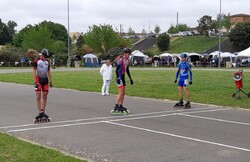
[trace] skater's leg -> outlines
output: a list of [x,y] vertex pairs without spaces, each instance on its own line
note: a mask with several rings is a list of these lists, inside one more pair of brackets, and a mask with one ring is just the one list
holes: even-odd
[[183,100],[183,87],[182,86],[178,86],[179,98],[179,100]]
[[47,102],[47,98],[48,92],[44,92],[42,93],[42,97],[41,110],[44,111],[45,111],[46,106]]
[[36,91],[36,99],[38,111],[39,113],[42,112],[41,98],[41,91]]
[[185,98],[187,102],[190,101],[190,96],[189,91],[187,87],[184,87],[185,97],[187,98]]
[[116,99],[116,104],[118,104],[118,105],[122,103],[123,103],[124,97],[123,93],[124,95],[124,87],[118,87],[118,95]]
[[125,94],[125,88],[124,86],[121,90],[121,95],[119,105],[123,105]]

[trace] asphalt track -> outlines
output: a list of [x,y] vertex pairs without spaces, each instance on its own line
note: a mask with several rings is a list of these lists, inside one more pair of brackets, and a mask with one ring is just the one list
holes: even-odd
[[125,106],[130,109],[131,115],[125,116],[113,116],[109,114],[114,105],[115,95],[103,96],[97,93],[54,88],[50,90],[46,113],[50,115],[53,121],[45,124],[32,124],[32,120],[37,114],[34,90],[33,86],[27,85],[0,82],[0,131],[10,134],[23,139],[49,147],[55,148],[63,152],[77,156],[90,161],[129,162],[234,162],[249,162],[250,156],[250,111],[248,110],[227,108],[210,105],[192,104],[192,109],[173,109],[174,102],[168,101],[125,96]]

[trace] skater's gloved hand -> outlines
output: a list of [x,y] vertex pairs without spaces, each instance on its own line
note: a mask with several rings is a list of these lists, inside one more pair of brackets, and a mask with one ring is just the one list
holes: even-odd
[[50,84],[51,89],[53,86],[51,81]]
[[175,79],[174,83],[177,83],[177,79]]
[[36,82],[34,82],[34,86],[36,90],[38,87],[38,83]]
[[133,81],[131,77],[130,79],[130,83],[132,86],[134,82]]
[[121,82],[120,83],[120,78],[116,78],[116,82],[119,86]]
[[189,84],[192,85],[192,81],[189,81]]

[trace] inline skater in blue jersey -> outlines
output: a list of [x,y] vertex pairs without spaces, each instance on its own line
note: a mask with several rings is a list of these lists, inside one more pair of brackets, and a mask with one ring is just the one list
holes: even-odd
[[[190,101],[190,97],[189,92],[187,86],[189,83],[191,86],[192,82],[192,73],[191,68],[188,62],[187,61],[187,54],[185,53],[183,53],[179,56],[181,57],[181,61],[178,65],[178,71],[176,73],[176,78],[174,82],[175,83],[177,83],[178,76],[179,78],[178,85],[179,97],[180,101],[173,106],[175,107],[180,107],[184,106],[185,109],[186,108],[191,108]],[[183,103],[183,91],[184,89],[186,100],[185,106]],[[189,77],[188,72],[190,75],[190,80]]]
[[133,81],[130,74],[129,67],[129,56],[131,53],[131,49],[129,48],[124,48],[123,51],[123,55],[118,56],[115,61],[117,66],[116,67],[116,82],[118,86],[118,95],[116,99],[116,102],[114,110],[111,111],[111,114],[124,115],[128,114],[129,112],[123,105],[125,94],[126,85],[125,78],[125,74],[126,72],[130,80],[130,84],[133,85]]

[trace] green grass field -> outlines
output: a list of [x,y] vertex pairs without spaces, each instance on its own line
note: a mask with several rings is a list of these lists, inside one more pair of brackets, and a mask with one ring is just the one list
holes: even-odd
[[[190,94],[191,98],[191,102],[210,104],[225,106],[246,108],[250,108],[250,101],[248,97],[241,95],[241,99],[237,99],[232,97],[232,93],[236,91],[234,82],[232,78],[232,71],[227,71],[223,70],[219,71],[205,69],[205,70],[200,69],[196,68],[198,69],[193,70],[193,85],[189,86]],[[164,99],[174,100],[178,100],[178,96],[177,85],[173,83],[175,76],[176,70],[167,70],[168,68],[165,70],[148,70],[146,67],[145,70],[138,70],[137,71],[135,67],[131,72],[134,82],[134,86],[127,86],[126,94],[132,96],[137,96],[149,98]],[[52,72],[53,78],[53,85],[58,88],[62,88],[73,89],[82,91],[86,91],[99,92],[102,85],[102,79],[99,73],[98,69],[92,70],[69,72]],[[31,73],[19,73],[15,74],[0,74],[0,81],[9,82],[13,82],[25,84],[33,84],[33,79]],[[243,81],[244,89],[250,91],[250,84],[246,84],[250,82],[250,74],[247,72],[245,72]],[[110,89],[110,93],[117,94],[117,89],[115,83],[115,79],[113,79]]]
[[[218,37],[213,37],[195,36],[189,36],[187,37],[175,37],[171,38],[170,45],[170,49],[166,51],[160,51],[157,46],[155,47],[153,47],[147,50],[146,51],[152,55],[157,55],[161,54],[165,52],[173,54],[185,52],[190,52],[188,53],[194,52],[199,53],[203,53],[214,46],[219,43],[219,41]],[[223,37],[221,38],[222,42],[227,39]]]
[[29,143],[21,140],[16,139],[15,137],[0,133],[0,161],[3,162],[81,162],[83,161],[63,154],[58,151],[57,151],[40,146],[32,144]]
[[[166,52],[170,53],[174,53],[191,52],[202,53],[206,51],[208,49],[215,46],[219,41],[218,37],[213,37],[195,36],[190,36],[188,37],[181,37],[175,40],[170,44],[170,49]],[[224,39],[226,38],[222,38],[222,41],[226,40]]]

